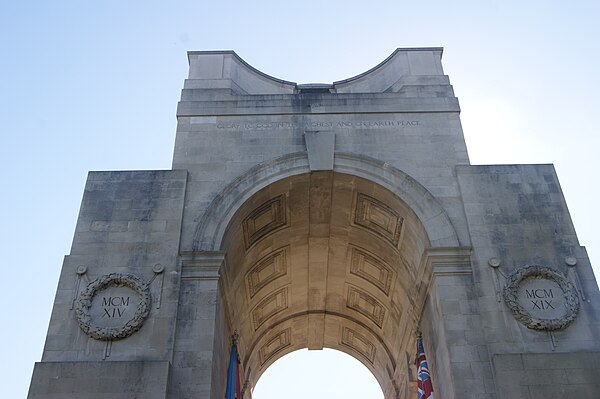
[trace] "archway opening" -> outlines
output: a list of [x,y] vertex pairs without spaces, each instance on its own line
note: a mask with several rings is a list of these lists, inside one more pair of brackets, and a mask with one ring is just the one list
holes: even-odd
[[325,349],[317,351],[310,351],[305,349],[295,351],[284,356],[272,364],[263,374],[258,381],[252,393],[252,399],[278,399],[283,396],[287,399],[303,399],[307,398],[320,399],[340,398],[349,399],[383,399],[383,393],[376,379],[368,368],[351,356],[339,351],[331,349]]
[[229,222],[219,249],[225,253],[225,261],[221,269],[220,289],[223,314],[218,323],[239,334],[239,349],[243,385],[250,392],[266,369],[284,355],[305,348],[316,350],[331,348],[352,356],[370,370],[377,380],[386,398],[408,397],[414,385],[414,334],[420,319],[432,276],[432,267],[428,260],[429,237],[423,224],[409,204],[391,191],[365,178],[337,172],[325,171],[296,175],[276,181],[255,193],[239,207]]

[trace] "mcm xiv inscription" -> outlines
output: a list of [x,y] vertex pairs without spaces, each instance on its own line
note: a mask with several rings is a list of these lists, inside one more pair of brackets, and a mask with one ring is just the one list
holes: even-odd
[[115,297],[110,296],[108,297],[102,297],[102,308],[103,312],[101,317],[114,318],[121,318],[124,314],[128,306],[129,306],[130,298],[129,296],[125,297],[121,296]]

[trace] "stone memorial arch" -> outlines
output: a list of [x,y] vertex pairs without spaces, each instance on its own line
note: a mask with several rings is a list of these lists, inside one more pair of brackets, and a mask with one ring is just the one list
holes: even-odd
[[422,330],[437,398],[480,398],[597,397],[600,388],[599,293],[585,249],[579,244],[552,165],[470,165],[460,122],[458,101],[442,68],[440,48],[398,49],[383,62],[361,75],[331,84],[298,84],[273,78],[248,65],[232,51],[188,52],[190,67],[177,112],[178,124],[172,170],[89,172],[71,252],[65,257],[42,359],[34,368],[29,398],[223,398],[231,336],[237,334],[244,399],[251,398],[253,385],[274,361],[295,350],[333,348],[355,357],[375,375],[386,399],[415,397],[415,331]]

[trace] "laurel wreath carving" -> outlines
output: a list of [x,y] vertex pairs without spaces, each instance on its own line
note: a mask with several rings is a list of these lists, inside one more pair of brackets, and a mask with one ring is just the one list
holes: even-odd
[[[562,274],[550,268],[536,265],[519,268],[507,278],[507,283],[503,290],[504,301],[513,313],[514,317],[528,328],[541,331],[547,331],[558,330],[566,328],[576,317],[580,307],[579,298],[573,284],[566,279]],[[566,311],[565,315],[561,317],[553,319],[546,319],[536,318],[524,309],[519,300],[518,295],[518,290],[519,286],[524,280],[533,278],[546,279],[555,282],[560,288],[564,295]]]
[[[76,304],[75,313],[81,330],[89,336],[98,340],[109,341],[122,339],[127,337],[138,331],[143,324],[150,311],[151,303],[151,298],[148,286],[138,277],[131,274],[112,273],[104,275],[89,283],[85,290],[81,293]],[[133,316],[122,327],[104,327],[94,324],[89,311],[91,307],[93,298],[96,293],[110,287],[127,287],[135,291],[138,296],[140,301]]]

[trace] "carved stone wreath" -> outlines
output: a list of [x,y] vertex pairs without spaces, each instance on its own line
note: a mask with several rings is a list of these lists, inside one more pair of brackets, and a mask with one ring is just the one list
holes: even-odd
[[[150,293],[147,285],[138,277],[131,274],[111,273],[102,276],[91,282],[80,295],[76,305],[75,313],[80,327],[82,331],[91,337],[98,340],[119,340],[127,337],[139,330],[144,322],[150,311],[151,301]],[[116,327],[105,327],[95,324],[90,313],[90,309],[92,305],[92,301],[96,293],[111,287],[126,287],[132,289],[137,294],[139,301],[138,305],[133,316],[125,322],[122,326]]]
[[[571,282],[567,281],[565,277],[560,273],[550,268],[541,266],[534,265],[518,269],[508,277],[506,286],[504,287],[503,294],[505,302],[512,312],[516,319],[530,329],[550,331],[562,329],[566,327],[575,319],[579,309],[579,297]],[[519,299],[518,293],[520,284],[526,280],[535,278],[549,280],[557,284],[560,288],[564,296],[565,313],[562,317],[550,319],[538,318],[534,316],[524,309]]]

